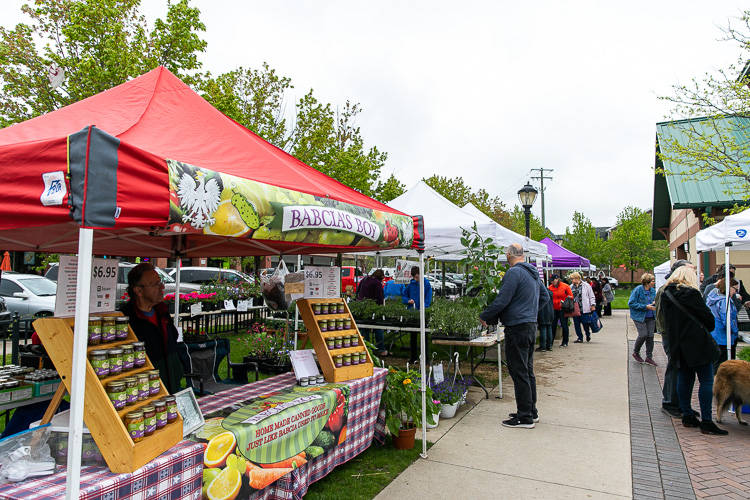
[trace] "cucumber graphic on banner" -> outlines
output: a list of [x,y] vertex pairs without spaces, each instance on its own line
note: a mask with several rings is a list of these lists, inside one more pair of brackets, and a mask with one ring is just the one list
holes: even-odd
[[169,172],[170,208],[168,227],[172,231],[264,240],[293,242],[317,245],[379,247],[384,249],[411,246],[414,236],[413,221],[410,217],[358,206],[336,200],[258,182],[172,160],[167,160]]
[[239,495],[246,495],[253,490],[263,489],[290,472],[341,444],[346,440],[347,430],[349,386],[345,384],[329,384],[316,387],[293,387],[239,403],[229,408],[207,416],[205,426],[191,436],[194,440],[207,442],[204,457],[204,489],[219,488],[218,480],[224,488],[228,482],[236,486]]

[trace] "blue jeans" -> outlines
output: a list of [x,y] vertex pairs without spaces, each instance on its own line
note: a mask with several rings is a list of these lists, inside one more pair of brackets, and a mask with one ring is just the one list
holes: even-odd
[[542,349],[551,349],[553,343],[554,337],[552,325],[542,325],[538,325],[539,333],[539,347]]
[[[383,329],[375,329],[371,331],[373,331],[375,335],[375,341],[374,343],[379,353],[381,353],[385,351],[384,337],[384,333]],[[370,335],[371,329],[363,329],[363,335],[366,341],[370,342]]]
[[699,388],[698,395],[702,420],[712,420],[713,363],[710,363],[695,367],[688,367],[683,364],[678,368],[677,387],[677,391],[679,402],[683,415],[688,416],[692,414],[691,403],[695,377],[697,375],[699,382]]
[[[561,325],[562,333],[561,345],[567,345],[569,340],[569,333],[568,318],[564,317],[564,314],[562,310],[554,310],[553,328],[556,330],[558,322]],[[553,332],[553,340],[555,334]]]
[[583,340],[583,334],[581,330],[581,324],[583,324],[583,328],[585,331],[587,339],[591,337],[590,336],[589,323],[590,313],[584,313],[582,312],[580,316],[574,318],[574,324],[575,330],[578,340]]

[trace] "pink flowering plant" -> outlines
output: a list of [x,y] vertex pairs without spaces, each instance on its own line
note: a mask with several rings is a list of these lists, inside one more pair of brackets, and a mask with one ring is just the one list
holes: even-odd
[[[188,304],[192,304],[202,302],[210,302],[216,300],[216,293],[209,293],[191,292],[187,294],[180,294],[179,299],[180,303]],[[168,303],[175,301],[175,294],[173,293],[171,294],[166,294],[164,297],[164,301]]]
[[277,333],[268,329],[266,325],[262,323],[254,323],[245,335],[237,338],[237,342],[241,343],[246,350],[246,354],[260,358],[273,358],[278,357],[279,353],[283,350],[283,335]]

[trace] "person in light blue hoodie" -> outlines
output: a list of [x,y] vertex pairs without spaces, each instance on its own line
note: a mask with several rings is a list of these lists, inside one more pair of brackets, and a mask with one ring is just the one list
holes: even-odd
[[[725,280],[721,279],[715,283],[715,288],[710,291],[706,298],[706,303],[713,315],[715,320],[715,326],[712,335],[721,349],[721,357],[714,362],[714,373],[716,373],[721,363],[727,360],[727,351],[726,347],[727,343],[726,332],[727,319],[726,310],[726,295]],[[738,338],[738,329],[737,310],[733,300],[730,300],[730,314],[731,346],[731,358],[735,360]],[[730,279],[730,297],[734,297],[737,293],[738,283],[735,279]]]

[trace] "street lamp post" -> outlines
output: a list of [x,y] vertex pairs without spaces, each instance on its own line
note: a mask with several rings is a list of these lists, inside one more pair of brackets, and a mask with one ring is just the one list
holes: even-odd
[[519,199],[524,209],[525,219],[525,234],[527,238],[530,237],[530,217],[531,213],[530,210],[535,201],[538,192],[527,180],[527,184],[521,188],[518,192]]

